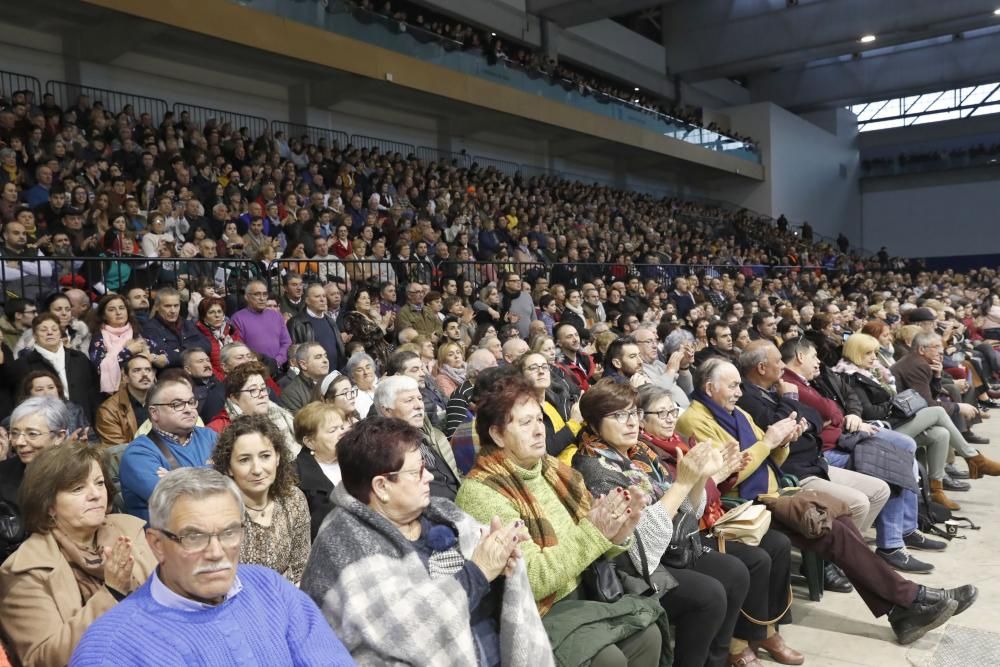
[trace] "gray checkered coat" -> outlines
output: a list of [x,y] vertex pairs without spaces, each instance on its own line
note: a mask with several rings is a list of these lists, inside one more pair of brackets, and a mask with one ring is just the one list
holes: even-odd
[[[412,665],[422,667],[476,667],[478,654],[470,627],[470,611],[465,590],[452,576],[432,577],[410,543],[391,522],[350,496],[340,484],[332,494],[336,506],[324,522],[314,543],[301,586],[317,603],[359,665]],[[507,667],[549,667],[554,664],[549,641],[541,622],[522,561],[514,575],[493,583],[505,580],[499,628],[502,666]],[[451,502],[433,497],[424,515],[433,522],[450,524],[458,530],[460,553],[469,559],[480,538],[480,525]]]

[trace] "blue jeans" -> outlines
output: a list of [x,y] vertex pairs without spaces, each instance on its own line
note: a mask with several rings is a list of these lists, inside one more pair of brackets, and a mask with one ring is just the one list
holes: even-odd
[[[916,492],[902,488],[897,494],[891,496],[875,520],[876,538],[876,545],[879,549],[890,550],[904,546],[903,538],[917,529],[917,517],[918,497]],[[916,450],[916,444],[912,437],[887,429],[883,429],[878,432],[878,437],[914,455]],[[842,468],[848,468],[850,463],[850,453],[835,449],[826,451],[824,456],[831,465]],[[918,476],[918,466],[914,459],[914,478]]]

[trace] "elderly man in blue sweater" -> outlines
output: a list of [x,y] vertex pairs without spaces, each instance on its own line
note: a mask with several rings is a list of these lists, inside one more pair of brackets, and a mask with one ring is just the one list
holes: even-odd
[[69,663],[74,667],[105,665],[128,666],[194,666],[281,665],[338,667],[356,664],[312,600],[275,572],[265,567],[238,564],[243,528],[244,507],[240,491],[232,480],[208,468],[184,468],[167,473],[150,498],[150,524],[146,537],[159,565],[146,582],[87,628]]

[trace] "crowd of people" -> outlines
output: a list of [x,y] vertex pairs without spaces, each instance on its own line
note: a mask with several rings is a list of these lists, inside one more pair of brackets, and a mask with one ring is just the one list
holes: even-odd
[[[428,35],[435,35],[446,48],[458,48],[470,52],[480,52],[492,64],[500,63],[523,70],[531,75],[548,77],[552,83],[580,93],[668,117],[672,122],[709,130],[743,143],[747,150],[759,153],[759,144],[750,137],[722,127],[715,122],[704,124],[701,109],[665,100],[661,97],[642,91],[639,87],[611,79],[579,65],[562,61],[536,48],[506,42],[494,32],[469,25],[430,11],[426,7],[402,0],[345,0],[345,4],[355,10],[355,16],[366,22],[374,18],[388,22],[387,27],[421,41],[426,41]],[[337,11],[332,4],[329,11]]]
[[[976,588],[932,589],[907,577],[934,569],[925,555],[947,549],[918,519],[929,509],[960,508],[955,498],[982,477],[1000,475],[974,428],[1000,404],[1000,274],[987,268],[965,274],[897,271],[735,212],[550,178],[529,179],[348,147],[322,146],[180,116],[155,119],[80,99],[68,110],[19,92],[0,113],[4,311],[0,324],[0,552],[0,637],[19,665],[196,664],[658,665],[759,667],[761,651],[784,665],[805,661],[780,635],[791,621],[792,548],[822,558],[825,590],[859,594],[875,617],[886,616],[895,640],[909,644],[975,603]],[[743,539],[720,539],[716,524],[739,501],[773,506],[771,525]],[[778,497],[824,497],[830,520],[805,526],[779,510]]]
[[980,143],[972,146],[947,149],[917,151],[901,153],[894,157],[880,157],[863,160],[861,164],[863,172],[867,175],[882,175],[887,173],[935,170],[990,165],[1000,158],[1000,143]]

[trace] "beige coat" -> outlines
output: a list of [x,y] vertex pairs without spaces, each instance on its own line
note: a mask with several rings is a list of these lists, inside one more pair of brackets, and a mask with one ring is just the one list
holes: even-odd
[[[24,667],[55,667],[67,664],[73,651],[90,624],[116,604],[115,598],[105,589],[100,590],[83,605],[78,585],[68,563],[51,534],[33,534],[0,567],[0,625]],[[112,514],[107,517],[107,530],[102,530],[101,541],[109,545],[121,535],[131,538],[134,563],[133,575],[140,582],[145,581],[156,567],[156,560],[145,539],[143,520],[128,515]]]

